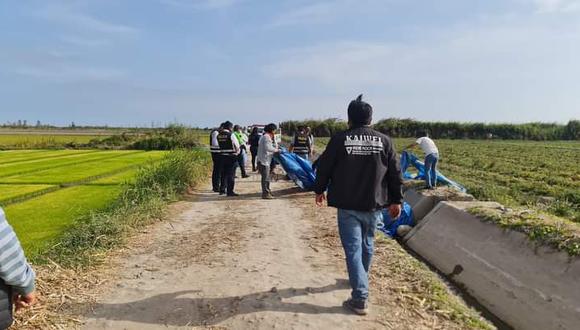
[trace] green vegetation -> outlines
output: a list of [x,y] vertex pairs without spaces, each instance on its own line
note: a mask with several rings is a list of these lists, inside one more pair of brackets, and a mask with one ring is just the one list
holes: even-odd
[[[418,132],[425,130],[429,132],[432,137],[440,139],[504,139],[527,140],[580,140],[580,120],[571,120],[565,125],[553,123],[500,124],[445,122],[424,122],[408,119],[388,118],[375,123],[374,128],[393,137],[415,137]],[[338,119],[327,119],[325,120],[287,121],[280,124],[284,133],[292,135],[300,124],[311,127],[315,136],[328,137],[347,128],[347,123]]]
[[92,213],[77,219],[74,226],[59,238],[59,243],[46,254],[61,264],[70,265],[77,265],[92,261],[97,252],[109,249],[121,243],[128,233],[157,219],[162,215],[162,211],[168,202],[174,200],[189,187],[194,186],[203,181],[208,175],[210,164],[209,152],[200,150],[192,151],[173,151],[167,154],[161,161],[149,164],[139,169],[133,181],[123,186],[120,194],[109,207],[100,212]]
[[[209,154],[206,150],[188,151],[96,151],[67,150],[51,151],[19,151],[0,151],[0,202],[29,257],[39,260],[48,255],[63,262],[86,261],[92,249],[111,245],[120,239],[116,235],[144,221],[150,221],[159,215],[166,202],[173,199],[190,185],[195,184],[207,176]],[[62,260],[60,255],[68,255]]]
[[[540,211],[580,223],[580,167],[578,163],[580,156],[580,142],[574,141],[535,142],[531,141],[447,140],[436,140],[441,154],[439,169],[448,177],[464,185],[477,199],[495,201],[510,207],[523,207]],[[412,142],[412,139],[393,139],[398,151]],[[320,153],[328,142],[328,138],[315,138],[316,148]],[[417,150],[416,154],[423,155]]]
[[538,212],[523,211],[503,210],[476,207],[469,209],[469,212],[480,217],[485,220],[492,222],[504,228],[518,231],[526,234],[530,240],[535,241],[542,244],[551,246],[558,250],[567,252],[571,256],[580,256],[580,228],[577,224],[572,224],[562,219],[558,219],[552,216],[547,217]]
[[64,148],[73,145],[89,143],[91,140],[100,139],[106,136],[93,135],[53,134],[0,134],[0,149],[45,149]]

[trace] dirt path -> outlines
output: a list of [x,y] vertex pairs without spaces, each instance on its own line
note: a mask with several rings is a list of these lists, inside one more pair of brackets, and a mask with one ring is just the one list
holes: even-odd
[[260,328],[264,329],[289,328],[323,328],[330,329],[375,328],[384,327],[372,317],[361,318],[347,313],[341,308],[341,301],[350,295],[342,263],[338,264],[309,243],[312,228],[292,199],[302,195],[288,182],[278,182],[272,185],[280,198],[268,201],[260,199],[258,176],[247,179],[238,181],[237,191],[244,195],[237,198],[226,198],[205,190],[198,192],[190,202],[180,202],[179,208],[183,210],[175,220],[159,224],[149,229],[147,234],[139,238],[142,243],[133,247],[132,252],[122,263],[119,270],[122,276],[109,293],[102,297],[85,325],[87,329],[113,328],[118,329],[155,329],[161,326],[191,328],[197,326],[212,326],[228,328]]
[[84,329],[156,329],[160,328],[259,329],[464,329],[473,319],[472,312],[453,307],[458,304],[454,298],[448,303],[445,289],[434,275],[409,256],[393,241],[379,242],[371,282],[371,314],[364,318],[351,314],[341,308],[341,302],[350,295],[342,252],[337,236],[334,209],[313,207],[313,194],[300,192],[292,183],[281,181],[272,184],[277,200],[260,200],[259,176],[253,175],[250,179],[238,180],[236,189],[242,196],[231,199],[211,193],[208,189],[197,191],[191,199],[174,204],[172,220],[156,224],[137,236],[125,253],[121,253],[111,264],[116,265],[113,271],[119,274],[97,298],[97,302],[85,318]]

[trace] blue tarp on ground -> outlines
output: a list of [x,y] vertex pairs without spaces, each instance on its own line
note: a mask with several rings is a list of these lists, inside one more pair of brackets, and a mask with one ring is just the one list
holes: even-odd
[[289,178],[297,184],[301,188],[307,190],[312,190],[314,186],[315,178],[315,171],[313,170],[312,165],[309,161],[299,157],[296,154],[288,152],[284,148],[280,154],[274,156],[276,161],[283,167]]
[[[401,155],[400,162],[401,170],[403,174],[403,179],[416,179],[425,180],[425,167],[423,162],[419,160],[417,156],[412,153],[405,151]],[[466,192],[466,189],[461,185],[449,179],[442,174],[437,170],[437,182],[450,186],[463,192]],[[410,165],[417,169],[418,173],[417,175],[413,175],[407,171]]]
[[390,216],[387,209],[383,210],[383,223],[379,225],[377,229],[378,229],[387,235],[393,238],[397,237],[397,228],[402,225],[407,225],[413,227],[415,224],[413,220],[413,214],[411,206],[407,202],[403,202],[400,218],[392,219]]

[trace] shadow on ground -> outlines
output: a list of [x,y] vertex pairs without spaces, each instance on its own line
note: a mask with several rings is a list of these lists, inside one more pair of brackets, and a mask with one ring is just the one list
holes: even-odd
[[[251,193],[241,194],[238,196],[232,196],[220,195],[217,193],[207,190],[203,190],[201,191],[197,191],[191,194],[184,197],[184,200],[194,203],[202,202],[229,201],[241,201],[254,200],[261,199],[262,195],[261,192],[255,193]],[[290,187],[292,188],[287,188],[273,191],[273,195],[277,198],[291,198],[296,195],[306,192],[298,187]]]
[[201,291],[189,290],[163,294],[132,302],[117,304],[98,304],[93,306],[93,313],[91,317],[100,319],[135,322],[149,324],[156,324],[170,326],[204,326],[217,324],[238,315],[267,311],[309,314],[349,314],[341,306],[327,307],[304,303],[294,303],[281,301],[289,298],[346,289],[349,287],[347,280],[338,280],[333,284],[316,288],[303,288],[299,289],[291,288],[261,292],[240,296],[217,298],[209,298],[197,297]]

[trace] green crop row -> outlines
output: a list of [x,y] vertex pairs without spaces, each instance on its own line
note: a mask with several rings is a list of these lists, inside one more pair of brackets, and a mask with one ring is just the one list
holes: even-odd
[[33,196],[39,194],[58,188],[58,186],[52,185],[8,185],[0,184],[0,205],[5,205],[19,199],[29,196]]
[[52,168],[25,174],[12,176],[0,179],[4,183],[24,184],[26,183],[49,184],[65,184],[85,182],[98,177],[108,174],[115,174],[125,169],[150,161],[158,160],[165,154],[160,151],[152,151],[150,152],[143,152],[127,154],[125,153],[117,157],[110,157],[93,161],[89,161],[65,167]]
[[106,159],[119,157],[140,152],[138,151],[105,151],[103,152],[74,154],[65,156],[55,159],[45,159],[19,162],[0,165],[0,178],[3,178],[18,175],[22,176],[26,174],[45,170],[66,167],[76,166],[83,163],[87,163],[97,161],[101,161]]
[[16,163],[36,161],[48,159],[54,159],[68,156],[77,155],[87,154],[97,152],[97,150],[48,150],[11,150],[9,151],[4,151],[0,152],[0,165],[11,164]]

